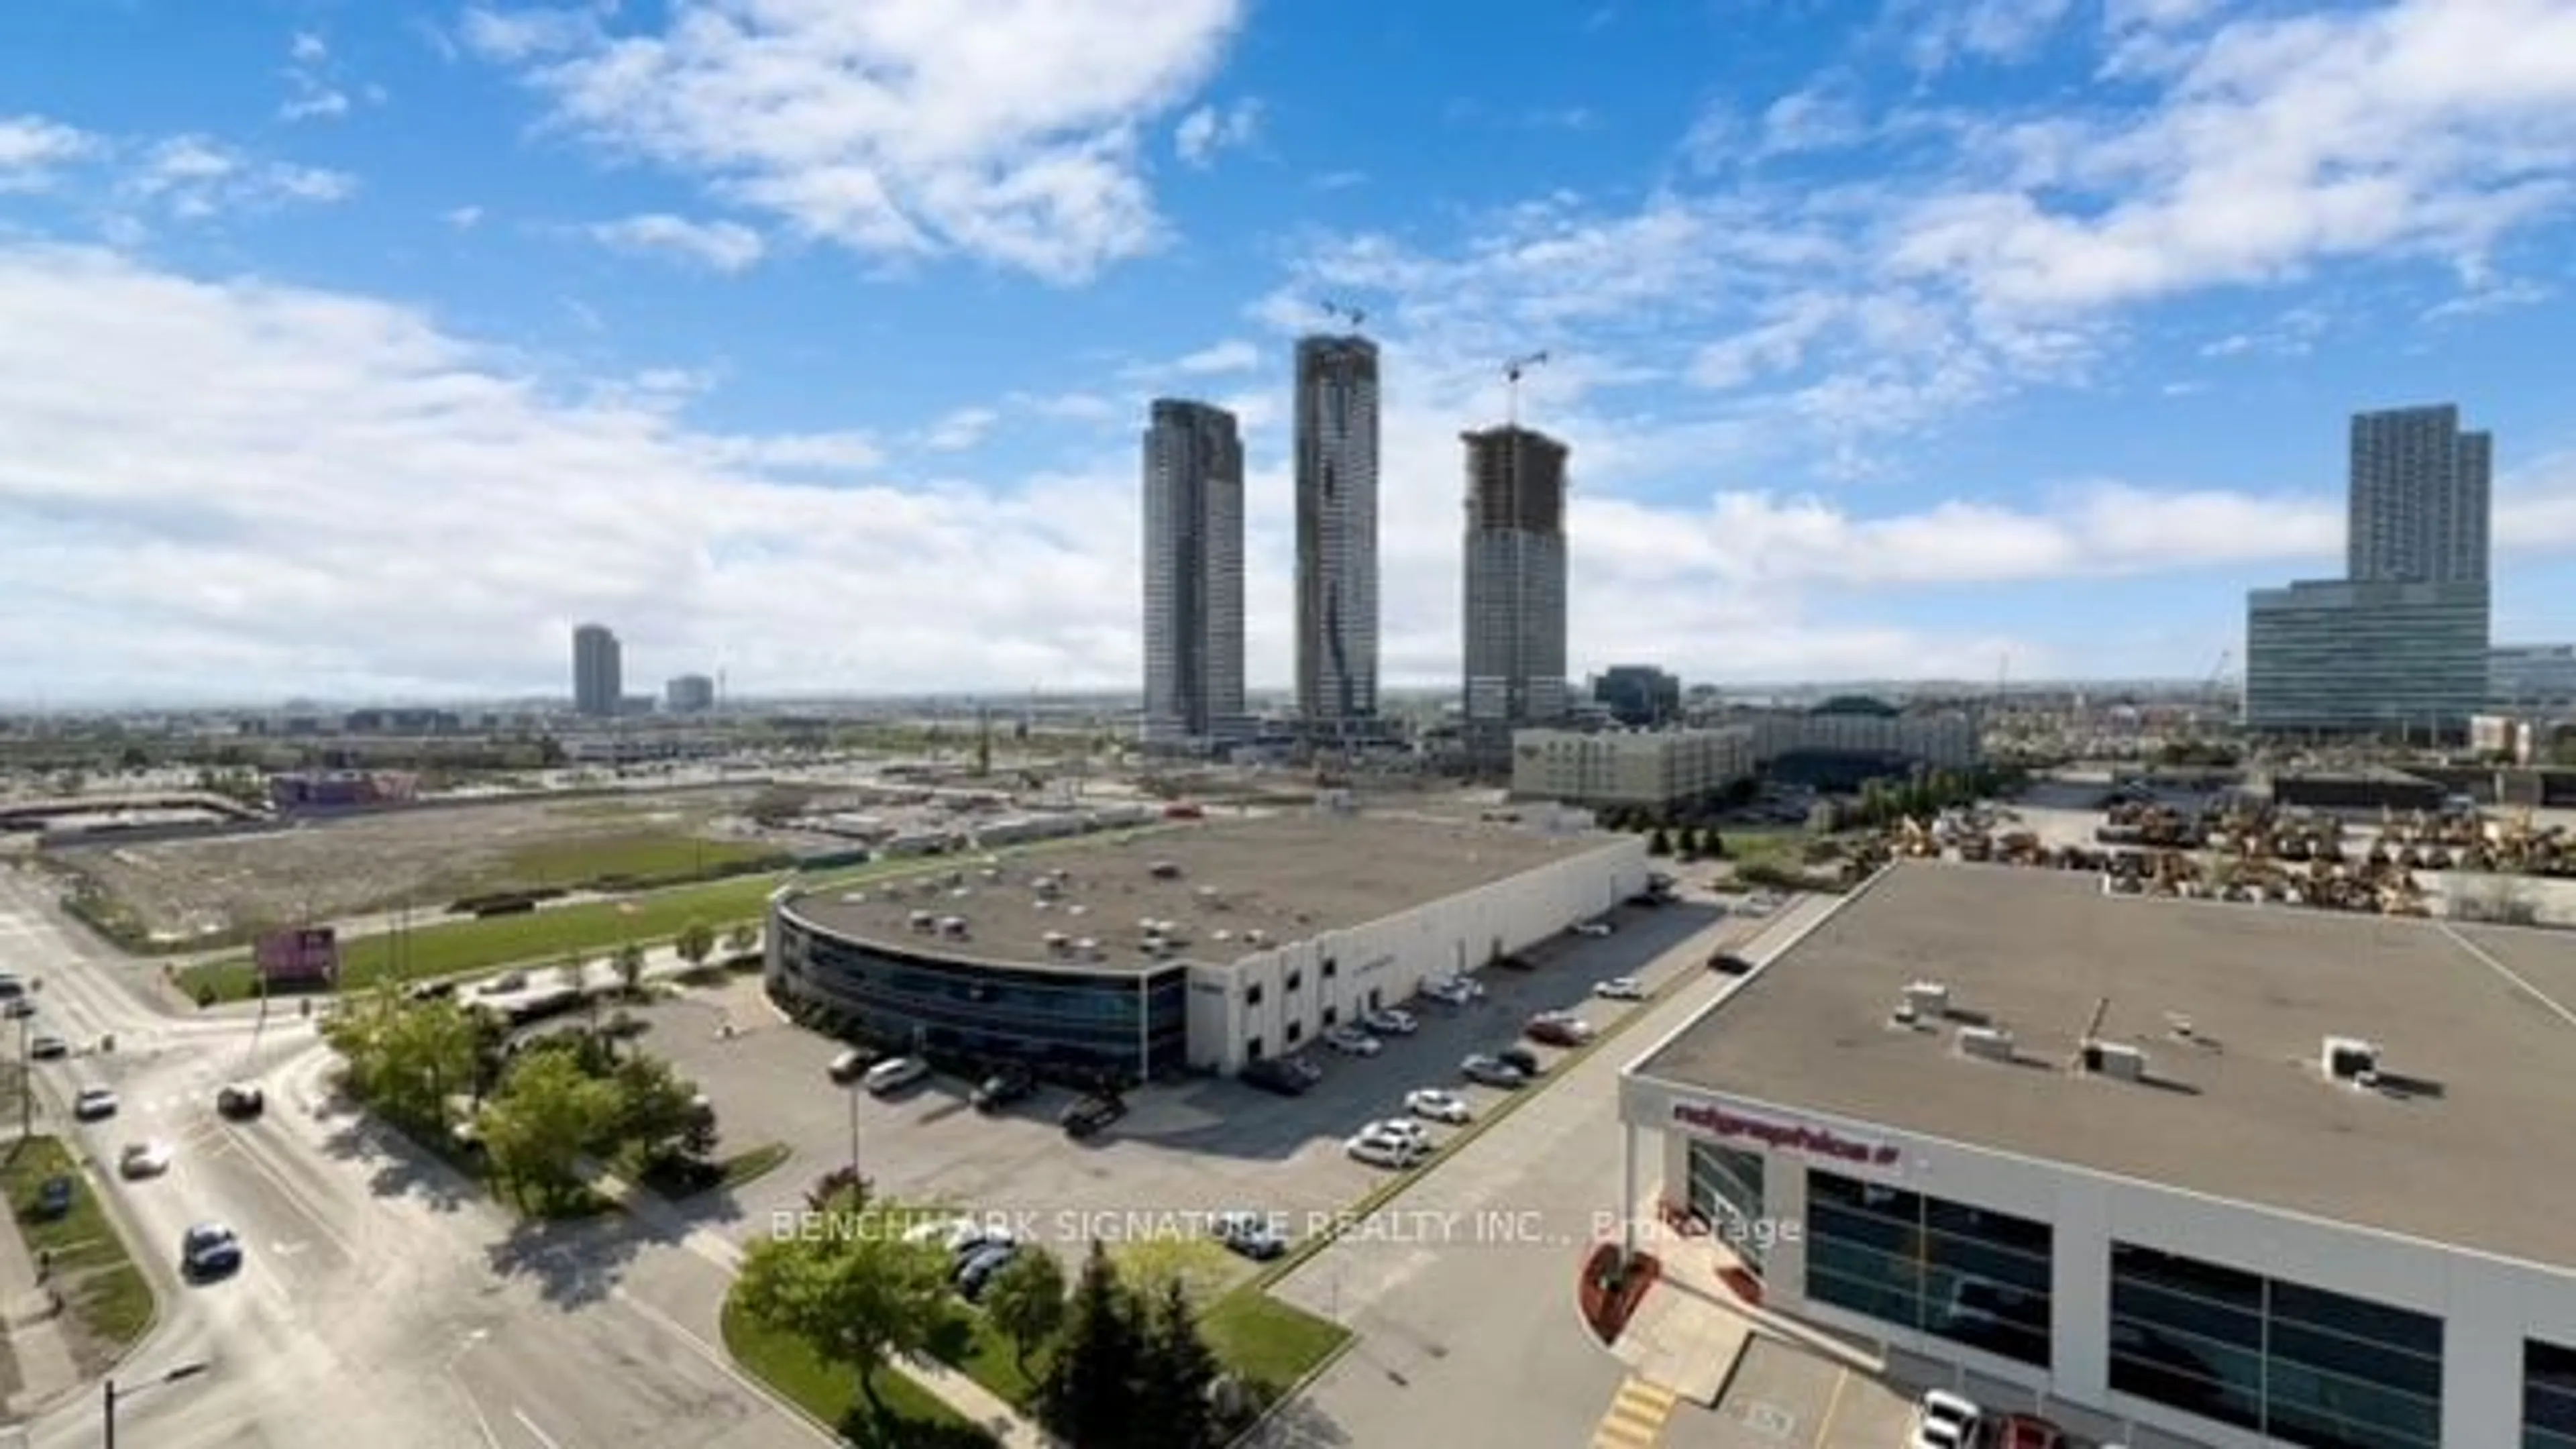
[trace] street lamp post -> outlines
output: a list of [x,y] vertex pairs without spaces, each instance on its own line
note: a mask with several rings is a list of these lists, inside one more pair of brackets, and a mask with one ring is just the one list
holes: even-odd
[[860,1097],[861,1089],[858,1082],[853,1081],[844,1088],[848,1106],[849,1164],[853,1190],[859,1190],[861,1159]]
[[152,1390],[198,1376],[208,1371],[210,1364],[204,1361],[190,1361],[173,1367],[158,1377],[137,1387],[121,1389],[112,1377],[102,1382],[102,1406],[105,1449],[115,1449],[118,1404],[123,1401]]

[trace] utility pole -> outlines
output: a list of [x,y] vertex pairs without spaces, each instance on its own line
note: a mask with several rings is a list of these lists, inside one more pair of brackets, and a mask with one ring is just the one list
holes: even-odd
[[18,1094],[20,1099],[20,1139],[22,1143],[32,1138],[33,1093],[32,1086],[31,1037],[33,1013],[18,1018],[19,1036],[18,1062],[19,1066]]
[[122,1401],[151,1390],[198,1376],[208,1371],[210,1364],[204,1361],[191,1361],[176,1366],[159,1377],[136,1388],[120,1390],[113,1378],[102,1381],[103,1449],[115,1449],[118,1404]]

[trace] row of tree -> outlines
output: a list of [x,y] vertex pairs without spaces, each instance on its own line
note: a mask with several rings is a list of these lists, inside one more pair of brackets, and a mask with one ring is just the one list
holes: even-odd
[[[1041,1422],[1076,1449],[1210,1449],[1238,1427],[1251,1406],[1243,1393],[1224,1391],[1218,1359],[1203,1339],[1181,1278],[1169,1277],[1156,1292],[1125,1282],[1100,1245],[1094,1243],[1070,1292],[1061,1260],[1041,1245],[1028,1245],[985,1287],[982,1312],[1011,1346],[1023,1376],[1037,1384],[1035,1407]],[[886,1225],[940,1216],[930,1209],[911,1214],[879,1205],[862,1212],[862,1192],[853,1188],[837,1200],[824,1230],[755,1241],[734,1290],[736,1309],[762,1328],[800,1340],[820,1358],[855,1371],[864,1406],[881,1425],[891,1422],[878,1375],[893,1360],[930,1354],[963,1330],[966,1308],[950,1294],[952,1256],[941,1241],[912,1242]]]
[[[741,958],[757,950],[761,939],[760,926],[750,922],[737,923],[719,936],[714,927],[702,920],[692,920],[673,939],[673,949],[692,969],[705,965],[720,944],[730,957]],[[645,945],[630,941],[615,948],[607,958],[618,978],[621,991],[629,997],[640,996],[648,955]],[[556,967],[566,988],[595,997],[586,984],[591,957],[577,948],[557,958]]]
[[1669,857],[1677,854],[1687,860],[1724,857],[1725,851],[1724,839],[1715,827],[1686,825],[1673,829],[1655,828],[1649,837],[1648,852],[1653,857]]
[[580,1195],[584,1163],[599,1163],[635,1175],[653,1175],[705,1162],[717,1148],[716,1121],[702,1094],[665,1062],[631,1048],[620,1050],[612,1033],[596,1029],[560,1033],[513,1047],[509,1025],[493,1012],[443,999],[413,1000],[389,987],[344,1001],[323,1023],[324,1038],[344,1057],[348,1089],[389,1121],[444,1145],[462,1125],[487,1156],[494,1180],[524,1206],[546,1211]]

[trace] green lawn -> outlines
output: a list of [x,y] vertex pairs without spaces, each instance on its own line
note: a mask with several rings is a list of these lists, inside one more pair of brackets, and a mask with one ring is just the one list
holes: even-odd
[[993,1439],[895,1368],[880,1369],[876,1382],[889,1413],[888,1421],[873,1420],[861,1396],[855,1372],[823,1361],[797,1339],[760,1329],[729,1300],[722,1315],[722,1334],[727,1351],[754,1378],[863,1449],[999,1449]]
[[[792,873],[753,874],[639,895],[626,900],[592,902],[512,916],[453,920],[412,929],[398,946],[395,937],[382,934],[352,938],[342,947],[342,985],[357,990],[388,978],[404,981],[439,977],[510,965],[545,963],[575,949],[598,957],[629,941],[652,946],[667,943],[693,921],[705,921],[721,935],[731,926],[759,921],[769,895]],[[244,1000],[256,993],[255,977],[248,957],[235,957],[185,969],[179,973],[179,986],[191,994],[210,986],[217,1001]],[[814,889],[835,888],[875,878],[958,869],[955,856],[876,861],[847,870],[799,877],[800,883]],[[1032,852],[1074,843],[1066,840],[1023,847]]]
[[933,1346],[933,1355],[1023,1411],[1032,1411],[1039,1383],[1047,1371],[1047,1351],[1042,1348],[1030,1356],[1029,1372],[1023,1372],[1011,1342],[978,1310],[961,1307]]
[[785,1145],[772,1142],[718,1159],[719,1177],[703,1186],[692,1186],[659,1180],[649,1172],[643,1177],[643,1186],[675,1199],[738,1188],[776,1169],[789,1159],[792,1150]]
[[1207,1342],[1227,1368],[1255,1386],[1265,1404],[1276,1401],[1346,1345],[1351,1335],[1342,1327],[1271,1297],[1257,1286],[1248,1285],[1220,1298],[1199,1320]]
[[[91,1179],[75,1171],[71,1154],[59,1139],[37,1136],[11,1146],[0,1160],[0,1181],[30,1253],[50,1250],[59,1282],[65,1283],[68,1310],[105,1346],[114,1350],[134,1341],[149,1327],[154,1315],[153,1292],[113,1221],[104,1212]],[[71,1210],[61,1218],[40,1220],[33,1215],[36,1198],[45,1180],[58,1175],[71,1177],[75,1188]]]

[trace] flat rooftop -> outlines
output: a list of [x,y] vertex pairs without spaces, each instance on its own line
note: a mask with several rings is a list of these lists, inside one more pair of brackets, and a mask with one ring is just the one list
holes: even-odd
[[[1145,971],[1167,963],[1145,953],[1143,921],[1172,922],[1187,942],[1171,960],[1228,961],[1258,950],[1374,921],[1614,845],[1616,836],[1393,814],[1300,811],[1103,835],[1077,843],[987,860],[972,854],[938,862],[926,876],[798,897],[791,908],[797,916],[832,934],[911,951],[997,964]],[[967,939],[945,938],[914,929],[915,912],[965,918]],[[1050,932],[1098,943],[1100,960],[1083,961],[1053,952],[1045,942]],[[1051,898],[1039,892],[1040,876],[1061,876]]]
[[[2563,1130],[2576,1078],[2576,1026],[2549,1003],[2576,1008],[2576,936],[2312,910],[2105,895],[2095,874],[1912,861],[1893,866],[1639,1066],[1640,1075],[1720,1093],[2534,1261],[2576,1266],[2576,1221],[2560,1189],[2576,1179],[2576,1134]],[[2018,1063],[1974,1059],[1956,1049],[1954,1025],[1918,1031],[1893,1024],[1893,1011],[1913,981],[1946,983],[1953,1022],[1987,1020],[2015,1035]],[[2088,1020],[2107,997],[2099,1038],[2143,1049],[2149,1082],[2130,1082],[2069,1072]],[[2320,1064],[2329,1035],[2377,1043],[2385,1092],[2328,1084]]]

